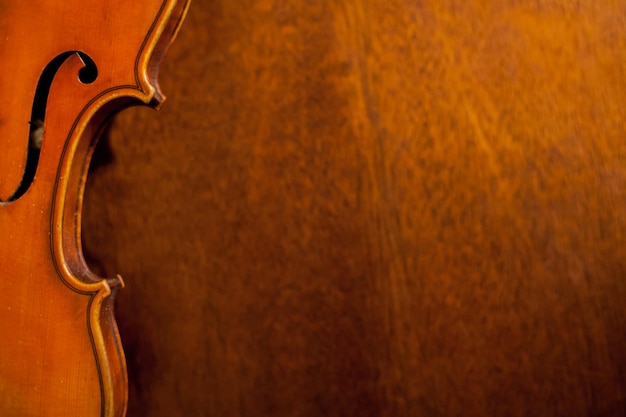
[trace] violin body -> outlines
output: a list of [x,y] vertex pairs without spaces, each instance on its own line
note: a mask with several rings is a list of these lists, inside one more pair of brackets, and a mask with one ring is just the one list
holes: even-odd
[[126,413],[127,383],[124,355],[113,313],[113,297],[124,284],[120,277],[102,278],[89,271],[82,255],[80,233],[82,194],[91,153],[99,135],[112,115],[129,105],[142,104],[158,107],[163,98],[156,81],[159,63],[178,29],[188,7],[187,0],[144,0],[140,2],[83,0],[48,0],[34,2],[0,1],[0,244],[0,335],[0,416],[121,416]]

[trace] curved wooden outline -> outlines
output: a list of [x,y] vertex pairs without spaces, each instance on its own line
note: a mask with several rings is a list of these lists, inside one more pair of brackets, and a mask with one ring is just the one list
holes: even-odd
[[[83,190],[90,158],[97,139],[103,127],[112,115],[131,105],[142,104],[158,108],[164,99],[160,91],[157,78],[159,64],[169,45],[176,35],[189,7],[189,0],[164,0],[137,56],[135,71],[137,85],[118,86],[104,91],[90,101],[78,115],[66,139],[55,181],[52,200],[51,225],[51,250],[58,275],[66,286],[78,293],[90,296],[86,320],[100,381],[101,393],[101,417],[117,417],[125,415],[127,399],[127,380],[124,356],[112,310],[112,294],[124,285],[121,277],[106,279],[97,276],[90,271],[83,258],[80,234]],[[73,72],[81,63],[79,56],[74,54],[61,66]],[[80,155],[79,149],[85,151],[80,159],[75,158]],[[77,185],[72,190],[70,184]]]

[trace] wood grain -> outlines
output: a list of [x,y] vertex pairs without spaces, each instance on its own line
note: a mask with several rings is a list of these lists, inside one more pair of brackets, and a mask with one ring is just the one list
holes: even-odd
[[[73,0],[64,1],[12,2],[0,0],[0,219],[0,276],[3,285],[0,297],[0,416],[7,417],[121,417],[126,413],[128,390],[125,361],[113,312],[113,297],[123,283],[116,275],[106,278],[92,274],[82,257],[80,236],[82,193],[95,137],[100,134],[106,121],[118,110],[133,104],[156,105],[162,100],[155,80],[158,65],[182,18],[187,1],[159,0],[131,3]],[[36,145],[30,139],[36,131],[39,139]]]
[[119,297],[118,318],[127,355],[131,388],[129,416],[492,416],[620,416],[626,414],[626,282],[626,140],[626,3],[558,0],[493,2],[484,0],[407,1],[194,0],[188,21],[162,70],[161,83],[170,98],[159,117],[144,108],[127,111],[118,118],[98,151],[85,198],[84,241],[94,268],[124,275],[127,285]]

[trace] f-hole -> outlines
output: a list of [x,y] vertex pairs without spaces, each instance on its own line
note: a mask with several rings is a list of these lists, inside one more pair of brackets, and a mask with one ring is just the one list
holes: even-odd
[[22,180],[18,188],[9,201],[14,201],[21,197],[29,188],[34,180],[45,135],[45,120],[48,98],[51,86],[56,74],[63,63],[67,58],[73,54],[78,54],[85,65],[78,73],[78,80],[84,84],[91,84],[96,80],[98,73],[97,68],[93,60],[85,53],[78,51],[70,51],[59,55],[49,62],[42,73],[36,88],[31,114],[29,122],[30,126],[27,157],[26,164]]

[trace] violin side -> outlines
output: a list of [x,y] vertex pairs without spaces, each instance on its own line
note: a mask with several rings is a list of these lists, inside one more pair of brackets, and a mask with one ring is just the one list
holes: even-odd
[[3,287],[0,293],[0,416],[123,416],[126,410],[127,384],[124,356],[113,313],[113,297],[123,283],[121,277],[101,278],[89,271],[82,256],[80,237],[82,194],[90,157],[98,137],[111,116],[129,105],[142,104],[158,107],[163,100],[157,81],[159,63],[177,32],[188,8],[188,0],[101,1],[93,0],[40,1],[35,4],[0,0],[0,231],[0,277]]

